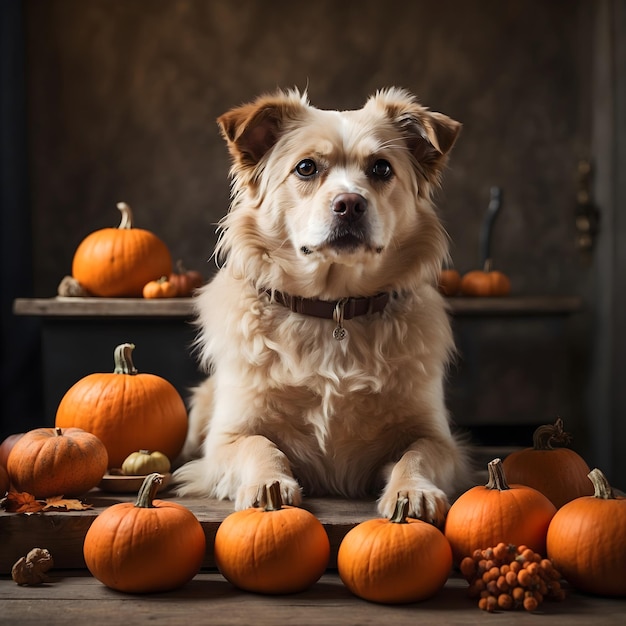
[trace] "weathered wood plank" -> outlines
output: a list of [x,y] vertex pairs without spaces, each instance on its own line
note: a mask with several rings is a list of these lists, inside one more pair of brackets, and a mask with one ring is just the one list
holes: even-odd
[[[13,312],[18,315],[26,315],[48,317],[82,317],[89,316],[190,318],[193,314],[192,298],[149,299],[135,298],[90,298],[56,297],[54,298],[19,298],[14,301]],[[530,297],[475,298],[465,297],[448,298],[451,315],[565,315],[577,312],[581,309],[582,299],[576,296],[538,296]]]
[[107,588],[92,577],[53,569],[48,584],[37,587],[19,587],[6,577],[0,581],[1,622],[19,624],[60,624],[88,622],[92,626],[117,622],[116,617],[123,615],[123,622],[130,624],[156,623],[173,624],[205,623],[225,625],[250,624],[257,626],[284,624],[328,625],[341,626],[351,624],[393,624],[397,626],[421,624],[436,626],[445,624],[482,625],[487,619],[490,624],[521,624],[538,623],[554,626],[599,624],[612,626],[625,624],[626,606],[625,600],[592,597],[571,592],[563,603],[545,601],[532,616],[523,611],[510,611],[487,615],[478,609],[475,600],[466,596],[466,583],[453,574],[442,590],[429,600],[408,605],[388,606],[370,603],[353,596],[343,585],[335,572],[327,573],[307,591],[293,595],[271,596],[243,592],[236,589],[215,572],[201,572],[187,585],[173,592],[145,595],[134,595],[119,593]]
[[[132,501],[135,496],[123,494],[109,494],[95,489],[84,499],[95,507],[85,511],[48,512],[29,515],[0,512],[0,574],[9,574],[13,563],[35,546],[48,549],[53,556],[57,567],[64,569],[80,569],[85,567],[82,550],[85,534],[96,516],[107,507],[117,502]],[[346,532],[358,522],[377,516],[375,502],[371,500],[347,500],[328,498],[311,499],[302,503],[304,507],[318,517],[327,531],[331,545],[331,566],[334,566],[338,546]],[[232,502],[197,498],[176,498],[170,491],[158,495],[164,499],[174,499],[192,510],[201,523],[207,537],[207,550],[203,567],[214,567],[213,552],[213,541],[219,524],[233,509]]]

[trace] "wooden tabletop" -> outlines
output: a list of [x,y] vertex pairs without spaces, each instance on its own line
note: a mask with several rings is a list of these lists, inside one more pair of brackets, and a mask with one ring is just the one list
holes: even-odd
[[[54,297],[52,298],[19,298],[14,301],[13,312],[17,315],[23,315],[47,317],[152,317],[189,318],[193,316],[193,298],[150,299],[136,298],[114,298]],[[447,298],[451,314],[457,316],[499,315],[500,316],[569,315],[580,311],[582,307],[582,299],[577,296],[529,296],[525,297],[511,297],[487,298],[457,297]]]

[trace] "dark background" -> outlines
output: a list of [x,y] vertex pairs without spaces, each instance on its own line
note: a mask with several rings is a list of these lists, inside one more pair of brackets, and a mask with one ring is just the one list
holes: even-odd
[[[186,265],[211,275],[216,222],[228,207],[228,159],[214,119],[224,111],[275,87],[307,87],[312,103],[323,108],[357,108],[377,88],[396,84],[415,92],[425,105],[454,117],[465,125],[438,196],[441,217],[451,237],[453,262],[461,272],[477,267],[479,230],[493,184],[503,188],[504,205],[494,230],[493,255],[496,265],[511,276],[514,296],[577,295],[584,304],[580,313],[555,319],[481,318],[456,322],[460,349],[459,384],[448,391],[454,419],[473,430],[476,439],[525,444],[528,429],[561,415],[590,462],[626,484],[626,463],[619,446],[626,444],[624,374],[626,307],[623,291],[626,192],[624,188],[625,144],[626,9],[620,0],[404,0],[297,3],[289,1],[219,0],[9,0],[1,4],[2,192],[2,434],[33,427],[51,419],[42,413],[39,320],[11,315],[14,297],[51,297],[69,269],[76,245],[93,230],[118,224],[117,200],[125,200],[135,209],[136,225],[156,232]],[[579,161],[588,159],[593,165],[591,200],[601,212],[601,228],[591,253],[580,251],[576,222]]]

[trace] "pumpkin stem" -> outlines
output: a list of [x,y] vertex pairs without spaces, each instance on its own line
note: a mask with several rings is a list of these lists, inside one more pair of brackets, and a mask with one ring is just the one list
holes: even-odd
[[55,435],[58,436],[62,436],[63,434],[62,428],[60,427],[55,427]]
[[117,346],[114,352],[114,361],[115,365],[114,374],[121,374],[134,375],[138,373],[138,371],[135,367],[132,360],[132,353],[135,347],[135,344],[125,343]]
[[390,523],[395,523],[404,524],[408,523],[407,520],[409,508],[409,499],[406,492],[399,492],[398,497],[396,503],[394,512],[390,519]]
[[121,220],[118,229],[132,229],[133,225],[133,217],[130,206],[124,202],[118,202],[117,207],[121,213]]
[[502,462],[500,458],[496,458],[488,463],[488,473],[489,479],[486,488],[489,489],[502,491],[510,489],[507,483]]
[[139,491],[135,506],[139,508],[153,508],[153,501],[163,480],[163,475],[158,473],[152,473],[145,478]]
[[265,511],[276,511],[282,508],[283,504],[280,487],[280,483],[277,481],[268,486],[270,487],[264,486],[263,488],[261,500],[262,505]]
[[538,427],[533,434],[533,448],[536,450],[550,450],[556,447],[568,447],[571,443],[572,439],[571,435],[563,430],[563,420],[558,417],[553,425],[543,425]]
[[604,499],[616,499],[612,488],[609,482],[601,470],[595,467],[588,475],[589,478],[594,486],[594,497]]
[[483,272],[488,273],[492,271],[493,266],[493,262],[491,258],[486,258],[483,265]]

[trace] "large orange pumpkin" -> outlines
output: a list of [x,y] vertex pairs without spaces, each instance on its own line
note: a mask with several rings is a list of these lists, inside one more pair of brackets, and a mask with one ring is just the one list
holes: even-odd
[[325,529],[316,517],[304,509],[282,504],[279,484],[275,483],[265,490],[261,499],[264,505],[235,512],[226,517],[217,530],[214,547],[214,556],[218,569],[227,580],[240,589],[267,594],[283,594],[304,591],[319,579],[327,567],[330,553],[330,544]]
[[3,465],[0,465],[0,497],[4,495],[9,489],[10,485],[10,480],[7,471]]
[[563,430],[563,421],[559,417],[553,425],[544,425],[537,428],[533,435],[533,447],[513,452],[503,460],[503,467],[508,481],[533,487],[548,497],[558,509],[564,504],[578,497],[593,494],[593,486],[588,477],[590,469],[584,459],[571,449],[566,447],[571,441],[571,436]]
[[32,430],[23,435],[14,445],[9,455],[7,467],[11,482],[17,490],[27,492],[39,498],[63,495],[68,496],[77,496],[85,493],[97,485],[105,473],[108,465],[106,448],[96,436],[79,428],[41,428]]
[[527,546],[536,552],[545,554],[545,541],[549,524],[556,511],[555,507],[545,495],[530,487],[517,484],[508,485],[500,459],[495,459],[488,464],[489,480],[486,486],[475,486],[464,493],[451,505],[446,519],[444,532],[452,547],[455,562],[459,563],[462,558],[473,553],[477,549],[482,549],[502,543]]
[[80,243],[75,252],[72,265],[72,277],[92,295],[106,297],[141,297],[144,285],[163,276],[169,276],[172,269],[171,255],[167,246],[163,241],[150,231],[133,227],[133,218],[130,207],[121,201],[117,206],[122,213],[120,225],[116,228],[104,228],[91,233]]
[[189,582],[198,572],[205,556],[206,538],[201,524],[190,510],[176,502],[154,499],[162,478],[161,474],[153,473],[144,480],[136,502],[117,503],[101,512],[91,525],[84,539],[83,553],[87,567],[93,576],[112,589],[132,593],[160,592],[175,589]]
[[409,499],[400,495],[393,517],[389,519],[374,519],[360,523],[347,533],[340,544],[337,559],[338,572],[342,581],[352,593],[366,600],[382,603],[404,603],[421,601],[432,596],[444,586],[452,566],[452,552],[449,542],[438,528],[420,520],[407,518]]
[[88,431],[99,437],[108,451],[110,468],[119,468],[131,453],[141,449],[159,450],[170,459],[175,459],[181,450],[186,436],[188,423],[186,407],[175,387],[165,379],[157,375],[138,373],[132,360],[133,343],[116,346],[114,355],[115,373],[97,373],[86,376],[73,385],[64,395],[57,409],[55,424],[61,427],[78,427]]
[[584,592],[609,596],[626,596],[626,497],[616,497],[607,479],[599,469],[593,469],[588,476],[594,487],[594,495],[577,498],[562,506],[551,521],[547,535],[547,554],[561,574],[571,585]]

